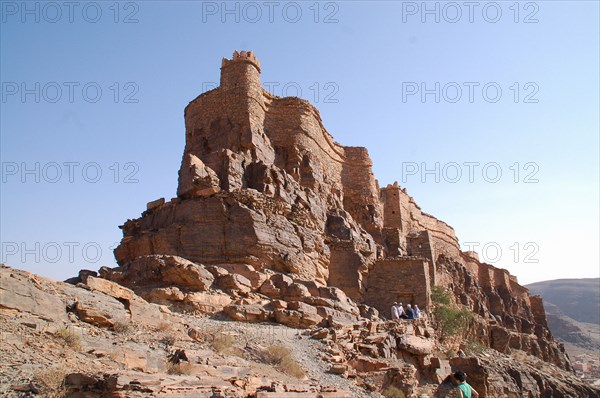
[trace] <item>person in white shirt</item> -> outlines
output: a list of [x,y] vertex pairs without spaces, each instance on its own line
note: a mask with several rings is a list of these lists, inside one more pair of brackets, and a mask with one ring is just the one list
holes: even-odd
[[398,318],[402,319],[406,317],[405,310],[404,312],[403,304],[401,303],[399,303],[397,307],[396,306],[397,310]]
[[399,315],[397,309],[397,304],[398,303],[394,302],[391,308],[391,316],[392,320],[396,320],[399,319]]

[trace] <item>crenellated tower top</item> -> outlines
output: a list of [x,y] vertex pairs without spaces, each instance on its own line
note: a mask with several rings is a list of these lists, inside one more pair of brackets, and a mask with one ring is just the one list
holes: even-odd
[[261,72],[259,60],[255,57],[253,51],[234,51],[233,55],[231,60],[224,58],[222,60],[222,64],[221,68],[229,65],[233,63],[241,62],[248,63],[252,65],[256,68],[259,73]]
[[260,62],[257,60],[252,51],[235,51],[231,60],[223,58],[221,69],[221,82],[220,86],[222,90],[241,89],[247,91],[249,95],[261,97],[262,93],[262,88],[260,82]]

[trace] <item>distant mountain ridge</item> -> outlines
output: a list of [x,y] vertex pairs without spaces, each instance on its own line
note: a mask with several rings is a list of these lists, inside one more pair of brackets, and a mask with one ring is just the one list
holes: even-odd
[[577,321],[587,323],[600,324],[600,278],[586,278],[584,279],[562,279],[538,282],[526,285],[531,294],[537,294],[542,296],[545,304],[546,312],[553,315],[565,315]]

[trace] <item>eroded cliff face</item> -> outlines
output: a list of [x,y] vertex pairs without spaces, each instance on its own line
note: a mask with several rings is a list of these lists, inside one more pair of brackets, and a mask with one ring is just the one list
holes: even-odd
[[[380,188],[372,173],[372,164],[366,148],[343,146],[335,142],[323,125],[317,109],[303,99],[273,97],[260,85],[260,65],[251,52],[236,52],[231,60],[223,59],[220,87],[197,97],[185,109],[186,139],[176,199],[151,202],[140,218],[128,221],[122,226],[124,237],[115,253],[120,268],[102,271],[102,276],[129,286],[148,299],[194,302],[194,296],[213,285],[229,293],[231,300],[251,297],[259,307],[247,308],[248,300],[225,312],[236,319],[286,322],[305,327],[329,321],[331,325],[346,317],[376,316],[373,307],[386,315],[392,302],[416,303],[425,308],[431,306],[430,289],[436,284],[452,290],[455,301],[476,313],[471,332],[483,343],[503,353],[520,349],[570,371],[571,366],[561,347],[553,339],[548,330],[541,300],[531,296],[508,272],[480,262],[472,253],[462,253],[453,228],[424,212],[397,183]],[[177,256],[206,268],[214,279],[205,288],[137,277],[140,260],[151,255]],[[341,296],[350,298],[352,305],[336,307],[335,300]],[[181,294],[165,291],[170,288],[179,289]]]
[[221,86],[196,98],[186,109],[186,146],[179,175],[178,197],[147,212],[139,219],[127,222],[123,227],[124,239],[115,252],[119,264],[124,264],[142,255],[155,254],[172,254],[205,264],[230,262],[251,264],[258,269],[268,269],[296,274],[307,279],[340,287],[355,299],[360,299],[364,292],[368,266],[382,255],[381,232],[383,217],[379,192],[366,149],[345,147],[336,143],[323,127],[318,111],[306,101],[296,98],[279,98],[271,96],[260,86],[258,61],[246,53],[223,61]]

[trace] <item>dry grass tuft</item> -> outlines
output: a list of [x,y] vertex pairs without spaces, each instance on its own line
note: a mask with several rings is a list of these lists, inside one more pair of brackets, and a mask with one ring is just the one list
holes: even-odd
[[465,352],[468,354],[480,354],[484,352],[487,348],[485,345],[480,342],[473,340],[468,340],[465,347]]
[[127,336],[133,334],[135,330],[134,324],[132,322],[128,321],[116,321],[113,326],[113,331],[117,334]]
[[279,364],[285,358],[291,356],[291,350],[285,346],[281,345],[271,345],[265,349],[262,353],[262,358],[264,362],[271,364]]
[[295,361],[292,357],[288,355],[282,359],[280,363],[276,366],[279,370],[288,375],[299,379],[305,377],[305,372],[298,362]]
[[70,331],[66,328],[62,328],[55,331],[54,334],[55,337],[63,341],[69,347],[76,351],[81,351],[81,337],[78,335]]
[[190,375],[192,371],[193,366],[188,362],[180,362],[176,364],[174,364],[171,362],[167,361],[167,373],[173,375]]
[[175,334],[173,333],[167,333],[169,332],[162,334],[160,341],[163,343],[168,347],[170,347],[174,345],[177,340],[177,338]]
[[156,331],[163,332],[173,332],[174,330],[174,329],[171,323],[165,322],[160,322],[156,327]]
[[155,327],[155,331],[159,333],[160,336],[159,339],[165,346],[169,347],[173,346],[178,339],[177,335],[177,331],[172,324],[165,322],[161,322]]
[[223,354],[236,354],[239,350],[235,347],[236,339],[234,336],[226,334],[218,334],[214,336],[212,343],[212,348],[216,351]]
[[298,378],[303,378],[305,375],[305,371],[293,358],[291,354],[291,350],[287,347],[283,345],[271,345],[261,351],[259,358],[263,362],[275,366],[280,371],[290,376]]
[[524,362],[529,359],[529,355],[525,352],[521,350],[516,350],[515,348],[510,354],[510,356],[514,359],[520,362]]
[[67,372],[63,366],[54,366],[56,367],[47,368],[36,373],[33,378],[37,385],[39,386],[41,395],[48,398],[62,398],[66,396],[66,389],[64,383]]
[[107,357],[113,361],[119,363],[119,364],[123,363],[124,359],[124,351],[117,349],[116,349],[108,352]]
[[405,398],[405,395],[403,391],[398,388],[394,386],[391,385],[387,387],[382,391],[382,395],[387,398]]

